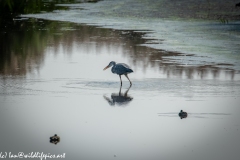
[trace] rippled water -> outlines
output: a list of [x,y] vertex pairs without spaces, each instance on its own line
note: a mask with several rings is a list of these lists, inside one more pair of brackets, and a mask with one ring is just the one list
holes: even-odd
[[[177,57],[179,53],[156,50],[140,44],[146,44],[146,40],[142,39],[146,34],[141,32],[135,32],[131,30],[117,30],[64,22],[29,19],[27,20],[15,21],[20,28],[1,33],[5,39],[1,41],[3,58],[0,62],[0,129],[0,152],[11,152],[16,154],[21,151],[25,153],[34,152],[41,152],[53,154],[59,154],[66,153],[66,159],[82,159],[87,160],[100,159],[105,160],[116,159],[129,160],[138,159],[146,160],[171,159],[189,160],[193,159],[206,160],[236,159],[239,155],[239,108],[240,82],[238,71],[231,69],[222,69],[213,65],[193,65],[186,66],[179,63],[175,64],[170,60],[173,56]],[[129,64],[135,72],[128,76],[134,84],[130,87],[127,79],[123,77],[123,86],[120,87],[119,77],[111,73],[109,69],[103,72],[103,68],[112,60]],[[57,145],[49,143],[49,138],[56,133],[61,139]],[[181,119],[178,114],[182,110],[189,114],[186,118]]]

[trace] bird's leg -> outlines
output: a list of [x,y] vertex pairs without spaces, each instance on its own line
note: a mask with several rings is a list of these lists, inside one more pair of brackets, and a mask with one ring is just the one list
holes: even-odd
[[131,86],[132,84],[132,83],[128,77],[126,73],[125,75],[128,80],[129,80],[130,84]]
[[122,85],[121,75],[119,75],[121,83],[121,87]]
[[122,86],[121,84],[119,92],[119,97],[121,94],[121,92]]
[[127,97],[128,92],[131,87],[131,84],[124,94],[125,97]]

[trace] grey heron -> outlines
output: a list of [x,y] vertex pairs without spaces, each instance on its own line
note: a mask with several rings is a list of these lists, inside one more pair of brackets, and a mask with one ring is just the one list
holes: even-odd
[[106,70],[108,68],[112,66],[112,70],[111,68],[112,73],[117,74],[118,74],[120,78],[121,84],[122,86],[122,82],[121,75],[125,75],[128,80],[129,80],[131,86],[132,84],[132,83],[129,78],[127,74],[132,73],[133,71],[127,64],[121,63],[117,63],[116,65],[116,62],[112,61],[111,61],[108,66],[107,66],[102,70]]

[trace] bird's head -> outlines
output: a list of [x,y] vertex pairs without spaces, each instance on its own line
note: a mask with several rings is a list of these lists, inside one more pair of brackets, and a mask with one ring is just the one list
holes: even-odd
[[112,61],[107,65],[109,66],[107,66],[102,70],[105,70],[110,67],[116,65],[116,62]]

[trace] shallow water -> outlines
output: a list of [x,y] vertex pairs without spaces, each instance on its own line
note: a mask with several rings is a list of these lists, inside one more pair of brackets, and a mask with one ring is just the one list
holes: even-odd
[[[12,61],[5,60],[9,67],[2,68],[0,85],[1,117],[1,151],[16,153],[21,151],[25,153],[34,152],[41,152],[55,154],[66,153],[67,159],[189,159],[220,159],[238,156],[239,138],[239,92],[240,84],[238,75],[231,71],[220,70],[216,68],[201,70],[204,68],[175,68],[167,62],[165,68],[151,64],[146,56],[141,58],[141,51],[148,49],[143,47],[131,49],[135,42],[131,40],[121,42],[125,37],[112,30],[69,24],[57,22],[57,27],[52,33],[44,34],[49,26],[37,32],[33,30],[26,33],[31,37],[38,34],[44,36],[34,42],[30,39],[25,42],[23,38],[21,46],[26,52],[26,60],[22,59],[12,46]],[[129,82],[123,77],[123,86],[119,95],[120,84],[118,76],[112,74],[109,70],[105,71],[101,70],[112,60],[130,64],[135,73],[128,75],[134,84],[129,89]],[[57,134],[62,138],[58,145],[49,143],[49,137]],[[185,119],[178,118],[178,112],[182,109],[188,112],[189,116]],[[30,54],[40,45],[37,57]],[[40,21],[39,24],[55,25],[47,21]],[[15,33],[15,39],[21,38]],[[19,64],[16,70],[14,64]],[[153,52],[149,48],[147,52]]]
[[[69,7],[69,10],[56,10],[53,12],[47,13],[22,15],[22,17],[31,17],[52,20],[66,21],[71,22],[99,26],[105,28],[112,28],[118,30],[125,30],[146,31],[146,33],[143,37],[148,42],[139,44],[153,48],[174,52],[184,53],[176,57],[172,57],[168,59],[173,63],[179,63],[185,65],[191,65],[195,66],[204,65],[213,65],[217,67],[240,70],[240,59],[239,55],[240,45],[240,33],[239,20],[231,21],[227,23],[223,23],[218,19],[210,21],[211,20],[201,20],[193,18],[196,13],[190,13],[201,8],[196,14],[203,14],[209,15],[218,13],[214,13],[216,9],[220,4],[224,4],[226,8],[222,7],[216,12],[223,12],[222,14],[228,10],[231,10],[231,14],[239,15],[240,14],[238,9],[234,8],[234,3],[232,0],[227,3],[223,1],[212,0],[210,5],[208,6],[209,1],[204,1],[196,3],[193,1],[180,1],[166,2],[163,0],[144,0],[139,3],[131,0],[129,1],[117,1],[107,0],[96,3],[62,4],[58,4],[58,6]],[[181,16],[188,15],[186,11],[189,11],[190,18],[178,19],[177,15]],[[187,7],[185,6],[191,7],[182,10],[177,8]],[[190,56],[184,56],[187,54],[195,55],[194,57]],[[210,7],[211,11],[203,10]],[[180,5],[183,3],[181,7],[177,7],[173,5]],[[199,5],[195,10],[191,9]],[[211,5],[216,6],[211,9]],[[174,12],[183,12],[179,14]]]
[[[185,66],[181,64],[174,64],[167,59],[178,55],[178,53],[155,50],[138,44],[145,44],[145,40],[141,38],[144,33],[131,31],[120,31],[64,22],[29,19],[16,22],[19,27],[1,34],[5,37],[1,44],[3,58],[0,62],[0,124],[1,128],[0,133],[0,152],[24,153],[39,152],[54,154],[66,153],[66,159],[73,160],[82,159],[87,160],[100,159],[104,160],[117,159],[127,160],[140,159],[145,160],[170,159],[189,160],[193,159],[206,160],[236,159],[239,155],[238,149],[240,145],[239,110],[240,80],[238,71],[230,69],[222,69],[214,66]],[[128,76],[134,84],[129,88],[129,82],[123,77],[123,85],[121,89],[118,76],[111,73],[109,69],[103,72],[103,68],[112,60],[129,64],[135,72]],[[57,145],[49,143],[49,138],[55,134],[59,135],[61,139]],[[182,119],[178,116],[180,110],[187,111],[188,117]]]

